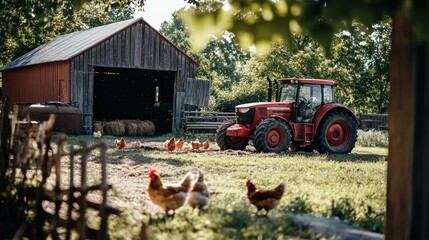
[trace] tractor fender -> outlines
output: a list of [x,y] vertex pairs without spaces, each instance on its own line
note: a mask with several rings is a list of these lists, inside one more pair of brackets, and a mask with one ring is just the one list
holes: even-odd
[[315,130],[319,128],[318,127],[319,124],[327,113],[334,111],[343,111],[348,113],[352,116],[353,120],[357,123],[358,122],[356,116],[351,109],[343,105],[334,103],[328,103],[319,108],[313,120],[314,128]]
[[292,136],[294,132],[294,124],[290,124],[292,123],[287,119],[283,117],[276,115],[270,115],[269,119],[270,118],[276,118],[283,121],[284,122],[289,126],[292,131]]

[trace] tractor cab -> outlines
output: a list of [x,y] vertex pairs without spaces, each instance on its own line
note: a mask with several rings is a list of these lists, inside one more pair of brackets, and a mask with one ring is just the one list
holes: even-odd
[[334,103],[334,95],[333,90],[334,82],[329,80],[303,79],[297,79],[286,78],[278,80],[280,86],[275,97],[277,102],[291,102],[293,107],[291,121],[299,123],[312,122],[316,112],[322,106],[327,103]]

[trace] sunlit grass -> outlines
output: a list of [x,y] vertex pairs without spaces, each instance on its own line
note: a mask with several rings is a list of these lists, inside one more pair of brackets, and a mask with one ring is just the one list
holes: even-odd
[[[110,226],[112,239],[127,239],[134,238],[139,234],[142,222],[148,225],[148,233],[152,239],[252,239],[315,238],[319,237],[307,229],[293,223],[290,217],[294,214],[305,213],[318,216],[335,217],[355,225],[374,231],[382,232],[386,200],[387,148],[357,146],[349,155],[324,155],[313,153],[262,154],[246,151],[222,151],[193,152],[186,154],[170,154],[164,151],[154,150],[123,152],[112,150],[115,137],[103,135],[102,139],[112,148],[107,152],[110,157],[119,158],[126,157],[134,160],[134,166],[138,165],[150,168],[155,166],[166,182],[180,181],[186,171],[196,172],[197,168],[203,168],[207,174],[205,178],[212,194],[209,204],[202,212],[193,211],[188,205],[178,209],[174,218],[157,215],[147,208],[139,209],[125,209],[121,217],[113,217]],[[286,192],[279,206],[271,211],[268,218],[255,217],[256,208],[247,200],[245,183],[249,177],[258,187],[273,188],[282,180],[286,181]],[[89,140],[90,145],[98,141],[89,136],[68,139],[70,144],[80,144],[77,142]],[[161,142],[168,137],[154,140]],[[124,168],[134,167],[125,164]]]

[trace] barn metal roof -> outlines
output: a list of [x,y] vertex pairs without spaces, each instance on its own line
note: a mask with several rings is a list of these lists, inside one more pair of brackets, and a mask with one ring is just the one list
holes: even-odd
[[[114,35],[132,25],[140,21],[144,21],[143,18],[137,18],[110,24],[79,31],[59,36],[27,53],[7,64],[3,66],[0,70],[4,70],[22,67],[32,65],[58,61],[63,61],[68,60],[91,48],[106,39]],[[179,51],[183,52],[179,48]],[[154,30],[158,33],[158,31]]]

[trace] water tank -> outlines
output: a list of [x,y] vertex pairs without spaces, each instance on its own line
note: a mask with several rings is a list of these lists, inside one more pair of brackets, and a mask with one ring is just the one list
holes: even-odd
[[23,108],[21,114],[21,118],[26,118],[28,113],[31,120],[40,122],[47,121],[50,115],[51,114],[55,114],[56,118],[53,130],[55,132],[63,132],[69,134],[82,134],[83,130],[83,116],[81,111],[76,107],[66,103],[58,102],[48,102],[42,103],[32,104]]

